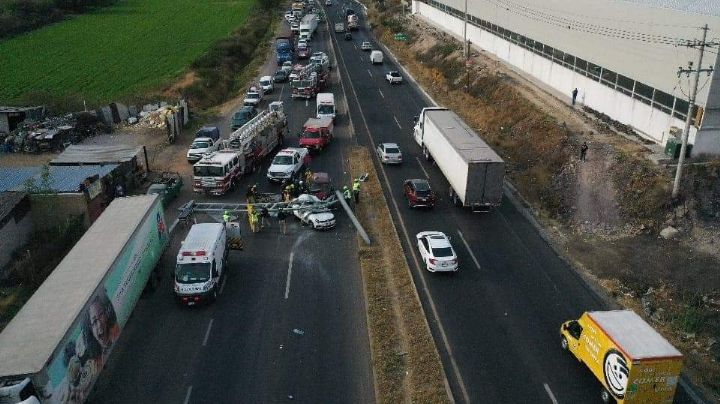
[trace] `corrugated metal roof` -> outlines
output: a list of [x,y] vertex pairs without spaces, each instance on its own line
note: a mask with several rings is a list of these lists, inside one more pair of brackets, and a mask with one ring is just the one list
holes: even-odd
[[[77,192],[80,184],[87,178],[97,175],[101,178],[105,177],[119,165],[115,164],[108,164],[106,165],[64,166],[50,166],[48,186],[53,192]],[[42,171],[42,167],[0,167],[0,192],[5,191],[25,191],[32,192],[32,190],[26,190],[27,181],[32,178],[37,186],[43,187]]]
[[122,163],[130,161],[135,157],[142,153],[142,147],[105,145],[72,145],[67,148],[56,158],[50,162],[50,166],[63,165],[92,164],[103,164]]
[[720,16],[720,5],[717,0],[623,0],[628,2],[651,7],[664,8],[686,12],[708,15]]

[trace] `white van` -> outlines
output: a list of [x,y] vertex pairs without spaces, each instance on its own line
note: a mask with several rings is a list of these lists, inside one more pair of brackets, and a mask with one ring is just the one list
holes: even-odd
[[327,118],[331,118],[334,122],[336,114],[336,108],[333,93],[318,93],[316,97],[316,116],[318,119]]
[[200,223],[192,226],[181,246],[177,256],[176,266],[174,274],[174,291],[177,298],[182,304],[193,305],[206,301],[214,301],[217,297],[221,279],[227,267],[227,255],[228,251],[226,227],[221,223]]
[[372,52],[371,50],[370,58],[371,64],[382,64],[383,62],[383,54],[381,51],[377,50],[373,50]]

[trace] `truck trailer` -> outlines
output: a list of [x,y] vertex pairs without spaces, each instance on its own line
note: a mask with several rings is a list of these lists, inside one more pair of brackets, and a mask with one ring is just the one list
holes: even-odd
[[682,367],[683,355],[638,315],[630,310],[585,312],[579,319],[565,322],[560,329],[561,347],[571,352],[578,360],[586,365],[603,386],[601,393],[602,400],[607,403],[614,399],[619,404],[628,403],[672,403],[676,390]]
[[315,14],[306,14],[301,20],[299,28],[299,32],[300,38],[305,38],[309,40],[312,39],[318,24],[318,16]]
[[168,231],[160,198],[156,194],[115,199],[87,231],[0,334],[0,403],[83,403],[88,396],[144,289],[155,288],[160,271],[156,268],[168,241]]
[[488,211],[501,205],[505,164],[501,157],[489,146],[454,112],[442,107],[423,108],[416,120],[414,131],[414,138],[421,148],[427,161],[434,160],[450,184],[449,195],[455,205],[469,207],[474,211]]

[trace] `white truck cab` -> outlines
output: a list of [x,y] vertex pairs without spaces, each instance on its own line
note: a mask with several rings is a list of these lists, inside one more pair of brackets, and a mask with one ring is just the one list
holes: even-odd
[[335,101],[333,93],[318,93],[316,96],[316,115],[317,119],[330,118],[335,122],[336,112],[336,108]]
[[213,301],[217,298],[220,282],[225,273],[227,266],[227,258],[228,250],[226,229],[223,223],[200,223],[192,226],[181,246],[177,256],[174,278],[174,291],[176,296],[181,303],[187,305],[193,305],[207,301]]
[[285,148],[277,153],[272,162],[268,170],[267,177],[269,181],[273,181],[280,182],[284,180],[291,180],[300,174],[308,158],[308,148]]

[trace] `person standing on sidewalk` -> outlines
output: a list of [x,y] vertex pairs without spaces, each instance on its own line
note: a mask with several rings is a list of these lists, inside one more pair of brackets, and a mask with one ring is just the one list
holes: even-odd
[[576,101],[578,93],[578,89],[576,87],[572,92],[572,105],[574,106],[576,105]]

